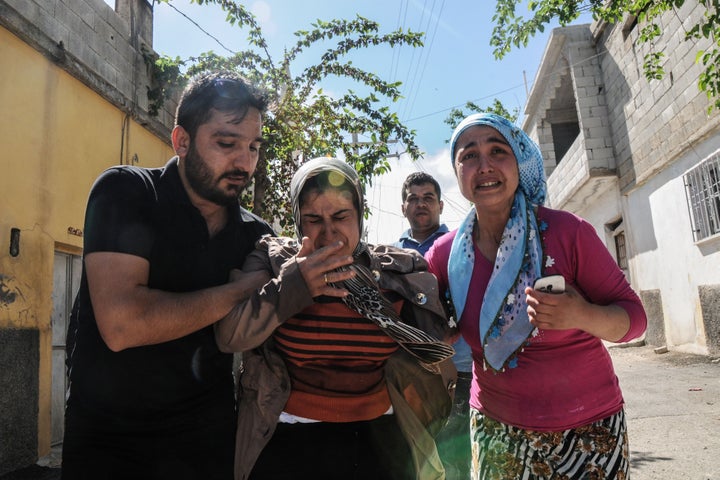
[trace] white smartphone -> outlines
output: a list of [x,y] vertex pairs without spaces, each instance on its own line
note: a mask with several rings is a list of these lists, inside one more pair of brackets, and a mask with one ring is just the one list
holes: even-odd
[[563,293],[565,290],[565,278],[561,275],[550,275],[550,276],[538,278],[534,283],[533,288],[542,292],[549,293]]

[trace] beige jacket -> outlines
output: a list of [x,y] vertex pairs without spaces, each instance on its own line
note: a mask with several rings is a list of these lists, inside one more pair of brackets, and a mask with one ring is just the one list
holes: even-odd
[[[235,479],[246,479],[262,449],[270,439],[290,393],[290,379],[283,360],[275,350],[269,337],[280,324],[313,303],[312,299],[294,257],[297,252],[297,243],[289,238],[265,237],[258,242],[258,247],[246,260],[244,271],[267,271],[269,281],[216,325],[216,339],[221,351],[243,353],[238,390],[238,426],[236,442]],[[457,373],[451,360],[443,361],[436,374],[431,374],[401,349],[388,360],[385,369],[387,386],[395,414],[402,431],[411,448],[419,480],[444,479],[444,471],[436,449],[433,437],[444,424],[450,412]],[[366,259],[381,288],[397,292],[412,305],[412,315],[404,320],[440,339],[449,340],[456,332],[450,325],[441,301],[435,277],[427,271],[427,263],[417,252],[389,246],[369,246],[370,255]]]

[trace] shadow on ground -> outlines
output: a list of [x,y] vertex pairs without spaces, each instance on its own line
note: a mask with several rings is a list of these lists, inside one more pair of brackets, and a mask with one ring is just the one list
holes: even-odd
[[641,466],[653,463],[671,461],[674,460],[670,457],[662,456],[656,456],[646,452],[634,451],[633,452],[631,448],[631,467],[641,467]]
[[35,465],[33,465],[28,467],[0,476],[0,480],[59,480],[61,477],[61,469]]

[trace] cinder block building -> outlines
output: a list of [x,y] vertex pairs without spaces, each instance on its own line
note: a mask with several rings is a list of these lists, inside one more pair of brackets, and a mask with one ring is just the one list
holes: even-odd
[[102,170],[116,164],[133,164],[149,167],[163,165],[172,155],[170,134],[174,106],[170,104],[156,117],[149,116],[147,89],[152,83],[152,8],[147,0],[116,0],[116,11],[101,0],[0,0],[0,144],[3,148],[0,161],[0,307],[0,474],[31,464],[49,452],[52,445],[62,441],[66,380],[64,359],[67,320],[79,282],[85,202],[92,183]]
[[638,43],[639,28],[635,17],[616,24],[597,23],[553,29],[527,102],[523,128],[538,142],[544,155],[550,206],[571,211],[591,221],[643,300],[649,319],[646,342],[695,354],[720,354],[720,111],[707,112],[711,101],[697,88],[702,66],[695,63],[696,51],[710,47],[709,43],[684,40],[685,34],[707,11],[701,2],[687,2],[676,12],[667,13],[661,20],[664,33],[654,47],[665,52],[663,80],[648,81],[643,74],[644,57],[651,46]]

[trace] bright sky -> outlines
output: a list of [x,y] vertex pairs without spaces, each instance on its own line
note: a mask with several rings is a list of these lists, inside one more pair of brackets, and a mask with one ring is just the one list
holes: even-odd
[[[375,180],[367,192],[367,199],[373,216],[366,222],[369,243],[393,243],[409,225],[401,213],[400,191],[403,180],[412,170],[428,171],[440,181],[445,208],[441,220],[451,228],[457,227],[470,205],[459,193],[452,169],[446,142],[452,132],[444,121],[452,107],[462,107],[467,100],[488,107],[496,97],[510,110],[517,109],[522,113],[528,91],[532,86],[550,31],[533,38],[527,48],[514,50],[501,61],[496,61],[489,46],[495,2],[484,0],[253,0],[244,3],[259,19],[273,59],[279,60],[284,49],[295,45],[294,31],[311,29],[315,20],[353,19],[357,14],[380,23],[380,32],[391,32],[399,27],[427,33],[423,48],[397,47],[373,47],[352,57],[353,65],[375,73],[385,80],[401,81],[404,99],[392,106],[403,122],[416,132],[416,141],[425,155],[420,161],[413,163],[404,155],[390,160],[393,172]],[[171,5],[154,2],[154,51],[168,56],[186,58],[211,50],[219,54],[229,54],[228,50],[239,51],[248,48],[246,30],[225,23],[225,15],[218,6],[190,4],[190,0],[173,0]],[[291,68],[292,73],[317,62],[327,45],[302,57]],[[320,86],[328,93],[357,89],[357,84],[331,79]],[[397,153],[402,154],[402,146],[397,144]],[[114,5],[114,0],[106,0],[107,4]]]

